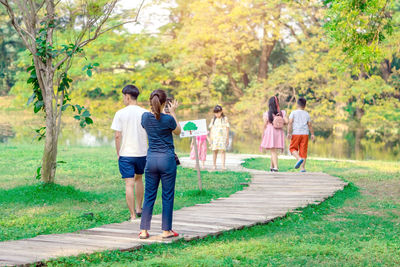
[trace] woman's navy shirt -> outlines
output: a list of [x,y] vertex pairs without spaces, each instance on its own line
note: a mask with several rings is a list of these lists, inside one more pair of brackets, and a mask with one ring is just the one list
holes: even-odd
[[174,118],[171,115],[163,114],[160,115],[160,120],[157,120],[153,113],[147,112],[142,115],[142,120],[141,124],[146,131],[147,132],[149,145],[148,151],[148,155],[161,153],[165,154],[168,153],[174,154],[174,145],[173,140],[172,131],[176,129],[177,125]]

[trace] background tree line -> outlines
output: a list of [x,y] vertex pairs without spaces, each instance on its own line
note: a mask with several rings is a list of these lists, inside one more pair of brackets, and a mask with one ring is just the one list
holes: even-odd
[[[218,103],[223,104],[229,112],[236,129],[243,133],[259,134],[262,123],[261,115],[267,108],[267,99],[273,95],[278,95],[285,109],[292,109],[297,96],[307,97],[310,111],[319,129],[341,131],[350,128],[363,129],[371,138],[398,141],[400,133],[400,59],[399,42],[400,6],[399,1],[369,1],[369,5],[363,6],[363,1],[312,1],[208,0],[178,0],[171,9],[169,23],[163,26],[158,34],[132,34],[124,28],[108,32],[86,47],[83,55],[76,58],[68,74],[74,82],[69,93],[76,99],[85,101],[96,116],[114,113],[113,104],[120,99],[119,90],[127,83],[134,83],[142,89],[141,101],[146,101],[151,91],[157,88],[163,88],[182,102],[185,109],[200,113],[208,112],[212,106]],[[7,58],[9,64],[2,64],[9,78],[8,87],[2,87],[1,92],[6,92],[12,87],[10,93],[25,99],[31,95],[31,87],[27,84],[24,70],[31,62],[27,52],[21,52],[21,46],[17,41],[13,42],[13,35],[2,35],[0,41],[8,43],[1,51],[0,57]],[[82,74],[82,68],[89,62],[97,62],[101,65],[94,69],[92,78]],[[71,32],[66,32],[57,38],[67,40]],[[7,24],[1,24],[0,31],[7,31]],[[79,23],[79,18],[75,17],[69,23]],[[150,4],[158,5],[164,1],[158,0]],[[356,16],[348,10],[358,10]],[[69,29],[78,28],[70,25]],[[351,25],[344,23],[350,21]]]

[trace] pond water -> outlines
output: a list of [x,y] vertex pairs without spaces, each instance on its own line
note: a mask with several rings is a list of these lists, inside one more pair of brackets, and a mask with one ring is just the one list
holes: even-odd
[[[400,159],[400,142],[395,143],[383,142],[375,142],[366,138],[362,131],[350,131],[338,135],[328,132],[316,132],[316,141],[309,144],[309,155],[316,157],[347,159],[368,159],[389,160],[396,161]],[[64,125],[59,141],[59,145],[72,146],[86,146],[90,147],[99,146],[114,146],[113,132],[108,125],[84,128],[80,128],[75,125]],[[12,144],[25,143],[37,143],[35,136],[35,127],[25,125],[14,127],[9,124],[0,124],[0,143],[8,143]],[[243,153],[261,154],[259,147],[261,137],[257,136],[240,134],[232,132],[230,138],[230,152]],[[190,139],[186,138],[182,139],[178,137],[175,140],[176,151],[186,153],[190,152]],[[283,154],[288,154],[288,142],[286,142],[286,148]]]

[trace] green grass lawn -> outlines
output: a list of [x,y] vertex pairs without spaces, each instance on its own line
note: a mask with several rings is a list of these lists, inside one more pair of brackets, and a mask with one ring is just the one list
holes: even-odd
[[[75,257],[62,258],[46,263],[50,266],[78,265],[115,266],[317,266],[400,266],[400,164],[393,162],[368,161],[356,162],[320,161],[310,160],[307,165],[308,171],[322,171],[342,178],[351,183],[345,189],[321,204],[307,207],[300,213],[292,214],[268,224],[225,233],[218,237],[212,237],[197,241],[187,242],[179,242],[169,245],[153,245],[131,252],[109,251]],[[270,167],[267,159],[252,159],[245,163],[246,167],[264,170]],[[294,160],[280,160],[280,170],[293,171]]]
[[[56,185],[44,186],[34,178],[35,172],[40,163],[42,149],[42,145],[0,145],[0,241],[32,237],[41,234],[72,232],[78,230],[116,222],[121,222],[129,219],[129,212],[126,206],[124,181],[120,178],[116,156],[113,148],[106,148],[60,147],[58,160],[67,162],[59,165],[57,170]],[[179,166],[176,186],[175,209],[179,209],[185,206],[191,206],[197,203],[205,203],[213,199],[224,196],[228,196],[242,188],[240,184],[249,178],[249,174],[244,173],[222,172],[214,173],[202,172],[204,190],[201,194],[197,188],[197,176],[195,171],[181,168]],[[161,213],[161,197],[158,197],[154,210],[155,214]],[[93,213],[94,216],[87,216],[86,213]]]

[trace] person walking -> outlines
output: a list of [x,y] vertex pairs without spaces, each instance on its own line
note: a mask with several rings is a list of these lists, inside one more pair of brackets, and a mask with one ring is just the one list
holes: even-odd
[[217,105],[213,110],[214,116],[210,123],[209,127],[210,131],[210,137],[211,149],[213,152],[213,170],[217,169],[216,164],[218,152],[221,152],[222,166],[223,170],[226,170],[225,164],[226,158],[226,150],[229,144],[229,133],[230,125],[228,119],[225,115],[221,106]]
[[147,111],[137,105],[137,99],[139,95],[139,89],[133,85],[127,85],[122,89],[123,101],[126,107],[116,112],[111,127],[115,132],[115,143],[118,160],[119,170],[123,179],[125,180],[126,198],[127,205],[130,212],[130,220],[134,220],[136,215],[141,216],[144,190],[142,177],[146,163],[147,149],[147,134],[141,124],[142,115]]
[[146,239],[150,236],[148,232],[150,229],[154,204],[157,196],[157,192],[160,180],[162,184],[162,238],[169,238],[179,236],[179,234],[172,230],[173,209],[174,201],[175,185],[177,170],[177,165],[173,138],[173,134],[178,135],[182,132],[175,113],[179,103],[174,99],[168,106],[169,114],[162,113],[166,105],[167,96],[164,90],[154,90],[150,97],[150,103],[152,112],[147,112],[142,115],[142,124],[148,135],[149,144],[145,174],[146,176],[145,197],[140,227],[141,231],[139,235],[139,239]]
[[291,141],[289,150],[293,156],[298,160],[294,166],[295,170],[296,169],[300,168],[300,172],[306,172],[306,168],[305,168],[308,149],[309,134],[311,133],[311,138],[313,142],[315,139],[314,132],[311,121],[309,113],[305,111],[306,105],[306,98],[300,97],[297,102],[297,110],[292,111],[289,117],[288,133],[288,137]]
[[286,112],[280,109],[278,97],[274,96],[269,99],[268,104],[269,110],[263,114],[264,124],[262,141],[260,146],[261,150],[268,150],[271,154],[271,159],[270,172],[279,172],[278,163],[278,153],[283,152],[285,145],[285,136],[283,126],[288,123],[288,119],[286,117]]

